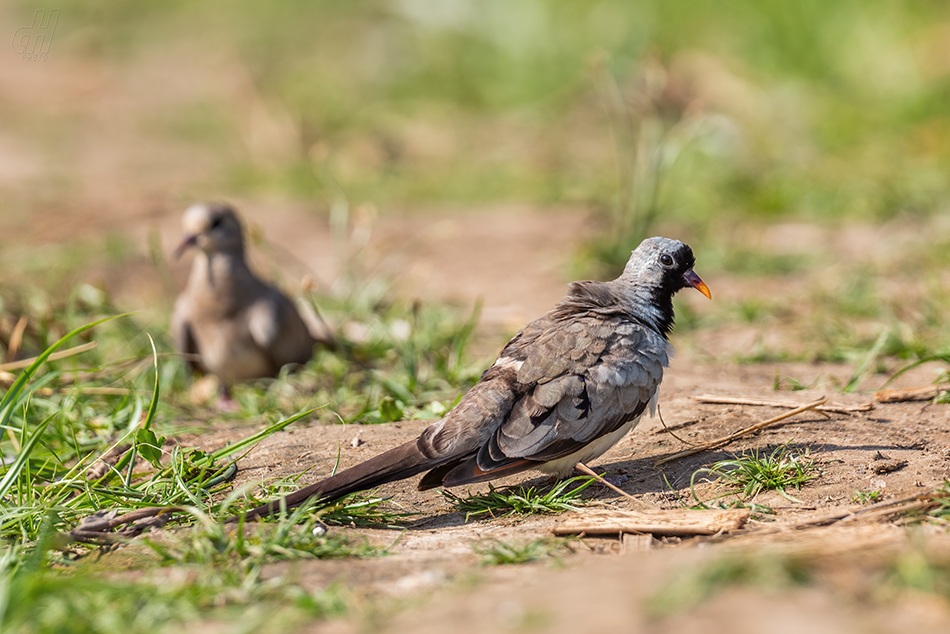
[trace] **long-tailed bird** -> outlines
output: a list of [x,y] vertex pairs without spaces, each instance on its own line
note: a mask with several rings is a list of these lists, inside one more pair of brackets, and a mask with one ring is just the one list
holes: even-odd
[[276,375],[285,364],[304,364],[310,359],[315,341],[291,301],[276,288],[257,277],[247,265],[241,224],[233,209],[224,203],[194,204],[183,215],[184,239],[175,251],[176,258],[192,246],[198,249],[187,285],[175,304],[171,324],[174,343],[181,352],[198,356],[200,362],[191,361],[193,369],[218,376],[222,407],[230,405],[229,386],[232,382]]
[[299,491],[250,511],[246,517],[265,516],[284,508],[294,508],[315,495],[327,501],[425,472],[418,486],[420,490],[477,483],[533,469],[565,478],[577,464],[600,457],[635,426],[646,409],[655,412],[659,385],[673,349],[668,342],[674,319],[672,296],[682,288],[693,287],[711,299],[710,290],[693,270],[694,256],[688,245],[673,239],[656,237],[645,240],[634,250],[621,276],[610,282],[586,281],[571,283],[567,297],[541,318],[530,323],[507,343],[496,362],[483,373],[479,381],[444,418],[426,428],[419,437]]

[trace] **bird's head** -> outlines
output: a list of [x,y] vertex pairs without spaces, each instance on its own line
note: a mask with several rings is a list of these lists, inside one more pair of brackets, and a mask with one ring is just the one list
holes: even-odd
[[241,225],[232,207],[223,203],[194,204],[184,212],[182,222],[184,238],[175,251],[175,258],[180,257],[187,248],[195,246],[208,254],[223,253],[243,255],[243,241]]
[[632,253],[621,278],[650,288],[656,292],[670,297],[683,288],[693,287],[711,300],[711,293],[707,286],[693,270],[695,259],[692,251],[689,246],[677,240],[660,237],[653,237],[644,240]]
[[707,286],[693,270],[695,259],[689,246],[675,239],[653,237],[645,240],[633,251],[623,273],[617,281],[627,289],[631,310],[652,323],[664,334],[669,334],[673,323],[672,296],[680,290],[689,287],[694,288],[711,300],[711,293]]

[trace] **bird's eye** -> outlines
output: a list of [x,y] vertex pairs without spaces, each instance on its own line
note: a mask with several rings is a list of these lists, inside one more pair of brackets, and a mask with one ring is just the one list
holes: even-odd
[[209,228],[213,230],[221,226],[222,222],[222,217],[219,216],[214,218]]
[[673,265],[673,258],[668,254],[662,254],[660,257],[660,261],[663,265],[668,267]]

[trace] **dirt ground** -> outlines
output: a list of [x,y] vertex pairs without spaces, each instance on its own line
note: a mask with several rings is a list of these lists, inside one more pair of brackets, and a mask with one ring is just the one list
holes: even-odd
[[[868,562],[914,548],[915,536],[904,528],[885,522],[844,524],[795,530],[789,526],[857,507],[851,500],[856,491],[881,490],[883,499],[907,497],[939,487],[947,473],[950,449],[945,406],[906,403],[877,406],[867,413],[820,415],[806,412],[741,442],[656,467],[653,461],[685,447],[666,432],[658,420],[646,420],[595,465],[638,499],[657,508],[677,508],[689,499],[689,477],[697,469],[742,450],[788,442],[807,447],[821,466],[821,476],[793,494],[802,502],[795,504],[771,492],[758,499],[777,511],[750,522],[744,529],[721,537],[657,538],[646,548],[629,553],[618,538],[589,538],[565,559],[564,569],[542,564],[491,568],[479,566],[470,544],[483,540],[524,541],[547,536],[565,516],[466,522],[436,491],[417,492],[413,481],[394,482],[377,490],[399,508],[419,514],[406,531],[339,529],[365,534],[373,543],[388,544],[400,537],[387,558],[357,561],[274,564],[272,575],[295,567],[294,574],[306,588],[322,588],[338,580],[370,596],[403,599],[411,606],[378,625],[386,632],[435,632],[450,624],[454,632],[607,630],[662,632],[760,631],[765,620],[782,631],[862,632],[950,626],[950,611],[945,603],[922,596],[899,597],[882,604],[849,598],[850,585],[862,583],[861,570]],[[800,553],[821,563],[843,588],[837,597],[811,588],[778,593],[737,587],[720,593],[698,607],[659,620],[650,612],[650,600],[672,579],[695,566],[746,550]],[[770,386],[774,369],[703,366],[675,361],[663,388],[662,411],[668,426],[691,443],[722,436],[783,411],[776,408],[700,404],[691,397],[700,393],[775,400]],[[299,481],[303,486],[330,472],[339,449],[343,468],[414,437],[426,425],[421,421],[372,426],[302,427],[270,438],[243,461],[238,483],[315,468]],[[359,632],[366,623],[343,621],[314,626],[312,631]],[[614,508],[632,509],[633,503],[603,489],[594,498]],[[831,395],[835,405],[856,406],[870,402],[867,395]],[[546,479],[529,475],[501,480],[499,484],[543,485]],[[803,404],[824,394],[809,389],[781,398]],[[196,440],[212,447],[235,435],[225,430]],[[931,549],[950,545],[941,531],[927,536]]]

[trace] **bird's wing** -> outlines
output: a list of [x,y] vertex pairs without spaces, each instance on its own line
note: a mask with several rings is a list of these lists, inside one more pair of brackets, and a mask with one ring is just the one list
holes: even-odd
[[314,341],[290,300],[274,287],[266,286],[261,292],[258,298],[248,307],[247,314],[248,329],[255,343],[271,361],[275,373],[282,366],[291,363],[304,364],[311,358]]
[[[641,325],[616,318],[606,319],[592,317],[571,323],[567,330],[575,330],[574,347],[532,347],[531,356],[560,355],[560,361],[542,363],[558,371],[541,376],[515,403],[508,417],[478,452],[478,466],[486,472],[519,458],[543,462],[571,454],[600,437],[615,431],[628,421],[640,415],[652,400],[662,378],[663,368],[668,362],[665,343],[660,336]],[[518,372],[523,385],[531,385],[521,378],[530,357]]]

